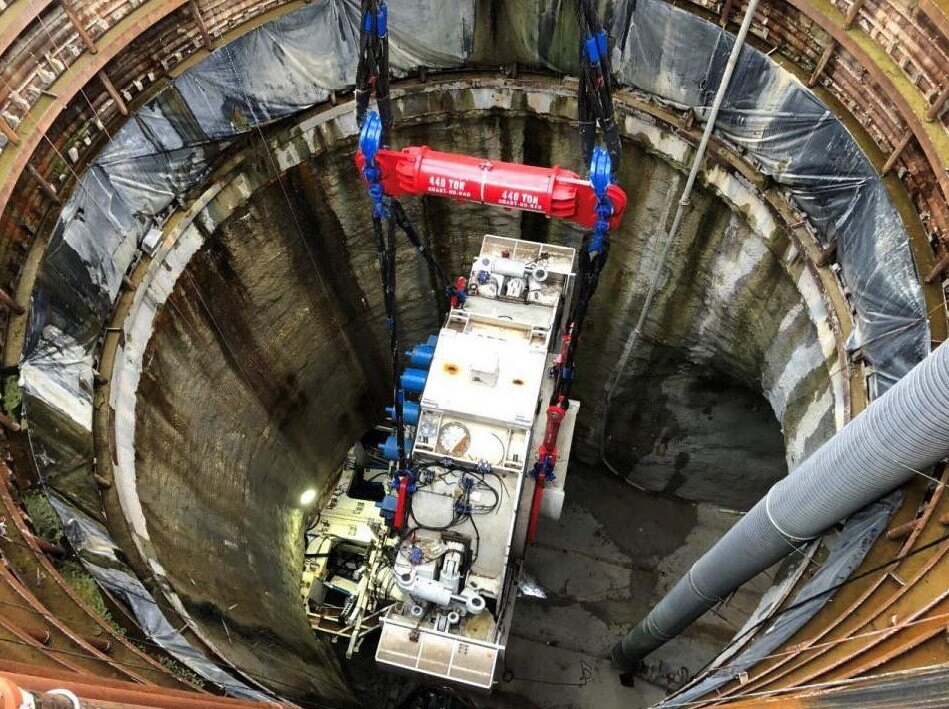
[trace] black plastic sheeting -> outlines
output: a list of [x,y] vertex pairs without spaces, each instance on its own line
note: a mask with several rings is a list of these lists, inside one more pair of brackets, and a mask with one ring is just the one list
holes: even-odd
[[[851,350],[861,349],[872,367],[871,394],[877,397],[930,352],[930,338],[926,306],[905,229],[877,173],[849,131],[814,94],[764,54],[746,45],[740,56],[716,122],[715,136],[730,144],[785,190],[793,204],[804,213],[824,246],[837,239],[837,259],[856,314],[854,335],[848,345]],[[634,87],[679,106],[692,108],[700,120],[708,113],[735,38],[717,26],[659,0],[619,0],[614,7],[614,68],[621,84]]]
[[[325,0],[300,8],[233,41],[178,78],[131,117],[87,171],[59,217],[35,287],[20,373],[30,440],[43,483],[60,492],[71,504],[58,503],[65,522],[75,524],[81,512],[102,521],[98,492],[93,482],[92,403],[94,354],[126,272],[141,254],[143,237],[206,176],[223,149],[236,137],[325,100],[331,90],[349,87],[354,79],[359,7],[358,0]],[[873,370],[873,395],[882,392],[929,352],[929,335],[924,302],[904,228],[881,183],[856,141],[816,96],[760,52],[749,47],[743,51],[715,131],[780,184],[807,217],[825,245],[836,237],[842,274],[856,312],[857,329],[850,347],[862,349]],[[612,33],[617,42],[614,63],[620,83],[705,116],[734,39],[718,27],[658,0],[619,0],[614,4]],[[398,74],[420,67],[449,68],[469,62],[491,64],[491,57],[472,57],[476,0],[448,3],[431,0],[392,0],[390,7],[391,64]],[[552,33],[561,11],[526,0],[518,16]],[[103,584],[130,599],[113,576],[87,560],[88,568]],[[145,618],[142,626],[164,639],[165,628]],[[74,534],[74,542],[81,551],[89,536]],[[202,676],[211,669],[184,661]],[[767,637],[778,638],[785,622]],[[861,530],[853,543],[869,538]]]
[[752,644],[724,665],[714,669],[697,683],[674,697],[659,704],[663,707],[685,706],[733,680],[772,653],[809,621],[833,596],[833,590],[847,579],[861,563],[876,539],[885,530],[891,516],[902,500],[902,492],[896,491],[850,516],[835,539],[828,544],[829,554],[814,574],[799,590],[786,612],[781,613],[757,636]]
[[[146,589],[128,571],[115,565],[100,566],[96,552],[115,546],[93,519],[104,522],[93,477],[92,404],[94,355],[125,275],[141,254],[144,235],[163,222],[172,207],[206,177],[223,149],[236,137],[324,101],[331,91],[353,85],[358,49],[359,0],[325,0],[286,14],[221,47],[154,97],[122,126],[83,176],[55,226],[31,301],[29,325],[21,365],[21,384],[30,442],[43,483],[63,496],[50,495],[87,569],[105,587],[125,601],[151,638],[202,677],[239,697],[254,692],[206,659],[169,625]],[[390,63],[402,75],[419,67],[447,68],[463,64],[471,49],[475,2],[433,3],[423,0],[394,2],[390,11]]]
[[[837,258],[855,315],[855,329],[847,345],[851,352],[860,348],[872,368],[869,393],[875,399],[928,354],[930,347],[928,315],[906,230],[877,173],[850,132],[813,93],[764,54],[746,44],[741,53],[717,119],[714,134],[772,178],[807,219],[824,246],[837,239]],[[659,0],[619,0],[614,6],[614,67],[620,82],[680,107],[692,109],[700,121],[708,114],[735,39],[721,28]],[[778,619],[755,637],[744,651],[675,701],[695,699],[730,680],[787,640],[833,597],[833,592],[815,595],[850,575],[884,528],[894,502],[892,496],[850,518],[835,543],[831,558],[797,596],[814,599]]]
[[55,494],[50,494],[48,498],[63,522],[66,536],[73,548],[80,549],[84,567],[100,584],[125,603],[132,612],[140,628],[159,646],[203,678],[213,683],[230,696],[257,701],[272,701],[273,695],[250,687],[223,670],[190,645],[184,637],[170,624],[154,599],[136,577],[119,559],[115,545],[104,529],[96,522],[76,511]]

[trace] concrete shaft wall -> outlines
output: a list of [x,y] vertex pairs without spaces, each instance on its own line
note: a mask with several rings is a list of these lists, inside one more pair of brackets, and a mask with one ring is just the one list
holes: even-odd
[[[674,301],[658,307],[648,346],[632,356],[614,397],[619,412],[648,407],[658,415],[633,419],[592,410],[585,424],[584,450],[594,456],[606,431],[608,460],[636,483],[696,500],[709,494],[708,472],[740,461],[705,445],[718,425],[739,433],[726,443],[765,464],[769,453],[753,444],[769,428],[755,398],[742,399],[721,374],[739,387],[760,387],[783,423],[789,463],[794,464],[829,430],[831,416],[841,423],[851,402],[819,384],[817,363],[830,352],[823,337],[813,338],[805,311],[814,319],[814,298],[795,304],[791,288],[771,294],[766,281],[753,277],[794,261],[784,233],[756,244],[748,239],[748,224],[721,208],[705,207],[676,261],[676,277],[698,285],[675,290]],[[226,2],[88,2],[69,14],[61,3],[15,1],[0,14],[0,55],[2,62],[0,161],[5,180],[0,198],[0,256],[8,271],[3,286],[26,304],[57,204],[87,163],[128,112],[162,85],[166,73],[205,56],[213,46],[298,3]],[[175,293],[183,317],[163,314],[154,346],[166,334],[164,369],[152,350],[142,390],[152,396],[163,386],[181,405],[141,424],[160,432],[168,449],[223,456],[222,441],[237,442],[256,465],[271,456],[289,469],[286,496],[327,448],[309,429],[317,417],[307,392],[339,385],[362,418],[376,409],[379,385],[362,347],[378,336],[369,323],[345,356],[334,350],[348,383],[323,381],[317,372],[286,363],[312,345],[281,331],[264,343],[252,335],[284,313],[274,301],[307,284],[299,268],[284,283],[270,283],[251,253],[214,253],[215,240],[193,266],[194,290]],[[940,257],[948,223],[946,77],[946,10],[927,0],[908,8],[892,0],[828,4],[795,0],[762,5],[753,29],[758,45],[775,51],[793,72],[819,86],[820,97],[846,118],[876,165],[890,173],[888,184],[910,233],[921,275],[928,275],[935,262],[927,237]],[[572,64],[576,40],[562,22],[572,14],[566,4],[528,3],[480,3],[474,58],[488,62],[518,60],[529,65],[560,69]],[[255,424],[242,436],[195,443],[178,430],[191,407],[218,393],[215,378]],[[540,127],[533,131],[512,130],[500,145],[468,140],[471,153],[487,147],[551,161],[541,148],[550,136]],[[629,240],[648,249],[649,227],[669,208],[643,176],[626,175],[641,191],[648,210]],[[342,201],[326,172],[311,176],[301,173],[293,177],[301,210],[316,211],[314,195]],[[508,224],[501,216],[487,223],[462,210],[455,218],[431,210],[432,233],[476,226],[475,233]],[[597,333],[614,359],[599,355],[585,365],[599,372],[612,366],[628,325],[619,312],[605,312],[606,322],[620,321],[612,331]],[[172,335],[203,341],[206,374],[169,379],[170,366],[199,366]],[[635,281],[649,266],[630,261],[611,286],[629,307],[638,304]],[[360,226],[342,209],[316,216],[317,223],[338,222],[339,233],[325,229],[325,257],[336,258],[335,238]],[[687,5],[698,14],[720,13],[723,24],[738,17],[741,3],[701,1]],[[434,321],[430,295],[423,289],[409,297],[419,331]],[[26,315],[11,316],[5,361],[16,364]],[[927,289],[935,339],[945,331],[938,286]],[[242,293],[255,312],[227,318],[223,301]],[[222,462],[216,482],[239,492],[241,470]],[[195,485],[189,482],[170,492],[195,515]],[[246,423],[222,408],[214,413],[222,431]],[[207,307],[185,299],[198,294],[204,278],[211,284]],[[360,328],[362,300],[351,312],[334,314]],[[723,502],[742,505],[741,490],[721,490]],[[334,420],[334,431],[350,431],[366,422]],[[229,346],[250,364],[242,368],[227,361]],[[276,539],[299,523],[275,520]],[[346,185],[350,166],[341,160],[334,173]],[[244,269],[239,276],[219,270],[232,260]],[[159,528],[158,536],[183,544],[172,529]],[[445,146],[464,143],[453,136],[434,136]],[[329,330],[307,322],[316,341]],[[712,248],[724,255],[711,264],[704,260]],[[188,466],[176,459],[175,471],[183,480]],[[277,392],[290,398],[287,408],[277,405]],[[279,426],[261,429],[272,413]],[[714,362],[719,368],[712,383],[707,368]],[[216,588],[226,597],[234,579]],[[532,224],[524,232],[541,232],[546,225]],[[278,584],[279,570],[262,585]],[[686,415],[699,408],[707,419]],[[291,441],[304,453],[289,453]],[[277,223],[275,206],[266,217]]]
[[[347,447],[379,417],[388,395],[387,335],[368,202],[354,174],[346,142],[290,170],[281,181],[254,190],[208,234],[203,248],[192,258],[156,321],[137,394],[135,448],[137,488],[156,558],[203,633],[245,670],[298,684],[321,651],[310,636],[296,591],[302,562],[303,515],[296,505],[300,491],[311,485],[325,492]],[[620,364],[657,250],[658,225],[668,220],[681,177],[674,167],[629,141],[622,180],[634,197],[628,218],[613,236],[614,247],[583,339],[576,394],[584,403],[576,454],[598,463],[600,434],[606,430],[608,458],[630,482],[657,492],[744,509],[787,470],[776,415],[791,441],[822,441],[834,428],[834,406],[825,404],[817,427],[801,429],[807,407],[775,399],[782,396],[811,403],[832,400],[816,329],[798,287],[775,253],[777,234],[764,239],[712,192],[700,191],[672,259],[671,287],[650,321],[648,344]],[[534,163],[576,163],[577,139],[570,123],[530,113],[467,111],[397,128],[394,141]],[[447,273],[463,273],[486,232],[578,246],[583,233],[567,225],[532,216],[434,200],[411,200],[405,205]],[[404,243],[398,258],[399,304],[406,345],[424,338],[438,327],[438,297],[423,261]],[[612,371],[621,372],[619,393],[607,415],[606,388]]]

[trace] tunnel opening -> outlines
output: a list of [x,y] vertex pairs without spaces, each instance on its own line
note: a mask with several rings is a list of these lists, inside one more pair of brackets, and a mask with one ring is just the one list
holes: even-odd
[[[345,696],[338,657],[308,627],[299,590],[304,530],[327,496],[349,447],[381,420],[390,392],[383,303],[365,196],[352,168],[352,144],[345,141],[256,190],[213,231],[188,263],[154,322],[137,393],[135,451],[138,494],[149,523],[150,542],[168,580],[203,633],[241,669],[290,697],[326,696],[329,685]],[[775,345],[777,335],[787,350],[817,339],[798,292],[777,258],[741,217],[710,191],[700,191],[670,270],[683,273],[673,295],[658,304],[643,346],[631,355],[622,351],[641,303],[658,226],[668,220],[681,175],[675,167],[629,140],[621,180],[632,188],[631,213],[614,239],[614,253],[592,311],[580,353],[577,395],[583,404],[564,519],[542,531],[526,565],[548,591],[548,606],[528,600],[519,605],[508,660],[513,672],[496,701],[524,702],[535,690],[531,667],[539,650],[572,673],[603,662],[610,629],[633,620],[687,561],[711,545],[766,488],[786,471],[780,424],[762,393],[772,367],[786,368]],[[567,121],[516,112],[482,111],[435,121],[410,122],[396,129],[394,141],[525,162],[573,165],[580,161],[573,131]],[[469,265],[485,232],[577,247],[583,234],[578,228],[530,215],[422,199],[405,205],[445,272],[457,274]],[[405,244],[397,254],[399,312],[408,345],[436,331],[444,301],[423,261]],[[762,586],[751,584],[733,604],[731,618],[699,624],[678,649],[680,663],[705,663],[753,606]],[[370,648],[344,673],[367,707],[395,680],[371,671]],[[300,494],[311,487],[318,492],[313,508],[300,507]],[[617,377],[612,399],[607,393],[609,374]],[[661,690],[640,689],[642,702]],[[591,559],[589,538],[599,543]]]
[[614,405],[622,413],[612,414],[606,447],[609,468],[632,484],[653,493],[698,502],[705,502],[743,511],[754,505],[784,473],[784,441],[769,402],[757,391],[725,371],[693,363],[681,351],[659,346],[645,359],[638,360],[625,392],[614,400]]

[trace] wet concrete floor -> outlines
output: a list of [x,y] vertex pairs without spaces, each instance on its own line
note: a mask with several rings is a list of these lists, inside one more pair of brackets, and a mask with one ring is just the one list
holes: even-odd
[[[628,709],[651,706],[668,694],[661,678],[679,681],[702,667],[724,647],[752,610],[768,581],[764,576],[754,580],[736,594],[718,616],[710,614],[649,658],[661,669],[627,688],[608,658],[611,645],[628,630],[738,518],[738,514],[727,509],[644,493],[611,473],[577,464],[571,467],[563,513],[559,521],[543,520],[525,561],[526,570],[546,591],[548,599],[519,598],[507,654],[505,678],[494,694],[468,697],[480,709]],[[393,708],[408,691],[413,680],[378,671],[372,660],[373,645],[370,641],[346,668],[365,707]]]

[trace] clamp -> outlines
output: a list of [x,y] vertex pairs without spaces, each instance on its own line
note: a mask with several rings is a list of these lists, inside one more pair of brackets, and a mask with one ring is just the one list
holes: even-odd
[[375,159],[381,147],[382,129],[382,120],[377,112],[368,112],[360,132],[359,143],[359,149],[365,157],[365,164],[362,171],[368,186],[367,191],[373,202],[374,215],[379,218],[384,218],[388,217],[385,202],[385,193],[383,188],[381,168]]
[[593,152],[590,169],[590,180],[597,198],[596,212],[597,218],[594,225],[593,236],[588,246],[589,253],[593,256],[608,249],[607,239],[609,228],[609,219],[613,213],[613,205],[608,195],[607,191],[612,182],[612,163],[608,150],[598,147]]

